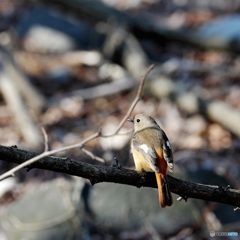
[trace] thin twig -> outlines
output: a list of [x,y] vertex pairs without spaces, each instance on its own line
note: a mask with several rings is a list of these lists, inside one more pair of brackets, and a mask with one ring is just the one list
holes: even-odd
[[97,156],[90,151],[85,148],[81,148],[82,153],[83,152],[91,158],[100,162],[105,163],[106,162],[105,159],[101,158],[102,157]]
[[[21,169],[34,163],[45,157],[61,152],[62,152],[76,148],[83,148],[85,144],[99,137],[104,137],[102,138],[111,137],[117,134],[121,129],[124,124],[131,114],[139,100],[141,99],[141,96],[145,80],[150,71],[153,69],[154,65],[151,65],[148,69],[145,74],[141,80],[137,93],[137,94],[132,103],[126,114],[116,129],[112,134],[107,135],[103,135],[101,131],[101,130],[91,135],[82,141],[75,144],[73,144],[53,150],[49,151],[49,150],[42,153],[24,162],[19,165],[0,175],[0,181],[8,177],[13,175],[13,174]],[[44,133],[43,132],[45,143],[46,144],[46,137]],[[46,150],[46,145],[45,146],[45,150]]]
[[49,151],[45,151],[39,155],[26,161],[19,165],[13,168],[1,175],[0,176],[0,181],[8,177],[9,176],[11,176],[16,172],[25,167],[30,165],[47,156],[48,156],[65,151],[70,150],[74,148],[82,148],[86,143],[95,139],[100,136],[100,132],[98,132],[89,136],[89,137],[82,141],[78,143],[70,145],[64,147]]
[[17,166],[13,168],[1,175],[0,176],[0,181],[8,177],[13,175],[13,174],[21,169],[34,163],[45,157],[61,152],[73,149],[74,148],[81,148],[88,142],[100,136],[100,132],[98,132],[93,134],[84,140],[78,143],[70,145],[64,147],[49,151],[45,151],[39,155],[36,156],[28,160]]
[[42,125],[41,129],[43,134],[44,140],[44,152],[47,152],[49,149],[48,140],[48,136],[44,127]]
[[146,79],[148,75],[153,69],[155,66],[156,65],[151,65],[147,70],[143,77],[142,78],[140,82],[140,84],[138,89],[137,94],[134,100],[129,108],[127,112],[121,121],[116,129],[112,134],[106,135],[100,135],[103,137],[111,137],[117,134],[123,126],[124,124],[127,120],[133,111],[138,102],[140,101],[144,85]]

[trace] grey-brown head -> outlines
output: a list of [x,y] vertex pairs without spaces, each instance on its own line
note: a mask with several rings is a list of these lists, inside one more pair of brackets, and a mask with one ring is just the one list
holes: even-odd
[[159,128],[159,126],[153,118],[147,115],[143,114],[137,114],[132,121],[134,125],[134,132],[137,132],[147,128]]

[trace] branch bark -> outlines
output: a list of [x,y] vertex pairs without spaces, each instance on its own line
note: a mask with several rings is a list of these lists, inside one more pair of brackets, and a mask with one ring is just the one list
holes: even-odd
[[[112,167],[108,166],[96,165],[86,163],[68,158],[49,156],[31,165],[31,168],[37,168],[44,169],[81,177],[89,179],[92,184],[103,182],[110,182],[135,186],[138,187],[150,187],[155,188],[157,187],[155,177],[153,173],[142,174],[130,169]],[[186,181],[175,178],[168,175],[170,188],[172,192],[179,195],[184,199],[193,198],[222,203],[232,205],[237,207],[240,206],[240,191],[238,190],[225,188],[217,186],[200,184]],[[0,160],[20,164],[31,158],[37,156],[37,153],[35,153],[19,149],[15,147],[8,147],[0,145]]]

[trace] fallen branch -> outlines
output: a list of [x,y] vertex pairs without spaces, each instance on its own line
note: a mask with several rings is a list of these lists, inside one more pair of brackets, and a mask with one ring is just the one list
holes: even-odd
[[40,129],[34,121],[31,115],[22,98],[20,93],[16,87],[12,79],[7,74],[5,70],[1,70],[3,71],[0,74],[0,91],[4,99],[14,118],[14,120],[25,141],[28,145],[28,146],[35,147],[39,147],[42,142]]
[[[121,168],[98,165],[98,166],[91,164],[82,162],[79,160],[74,160],[69,158],[65,158],[52,156],[49,156],[31,165],[31,168],[37,168],[44,169],[81,177],[89,179],[92,184],[103,182],[110,182],[135,186],[138,187],[157,187],[154,173],[148,173],[142,174],[130,169]],[[169,182],[171,191],[179,195],[184,199],[193,198],[222,203],[231,205],[236,207],[240,206],[240,191],[238,190],[226,188],[219,186],[207,185],[185,181],[169,176]],[[35,153],[19,149],[15,147],[6,147],[0,145],[0,160],[21,164],[30,158],[40,156]]]
[[78,16],[85,17],[90,23],[108,22],[110,18],[115,20],[114,21],[117,25],[121,25],[127,28],[139,38],[147,37],[154,41],[158,44],[165,39],[165,42],[173,41],[199,48],[204,49],[213,49],[226,51],[230,51],[235,53],[239,53],[240,49],[240,45],[235,43],[235,39],[231,39],[227,41],[219,41],[219,39],[208,39],[197,32],[198,31],[190,30],[186,31],[186,29],[173,29],[165,25],[162,25],[152,19],[148,16],[144,16],[140,15],[136,16],[131,15],[126,12],[118,10],[100,1],[94,1],[84,0],[52,0],[48,1],[44,0],[38,0],[47,4],[54,4],[63,6],[66,9],[73,13],[77,13]]
[[120,92],[132,89],[136,84],[136,83],[127,73],[120,65],[114,64],[108,64],[108,63],[101,66],[100,71],[103,76],[102,78],[106,79],[110,78],[112,81],[109,83],[103,83],[96,86],[91,87],[82,89],[75,90],[60,97],[54,97],[49,101],[51,105],[60,105],[62,101],[66,100],[64,99],[85,100],[96,99],[96,98],[108,96],[113,95]]
[[[5,47],[0,47],[0,62],[1,66],[0,79],[0,90],[2,95],[12,114],[18,128],[22,136],[27,144],[33,148],[39,147],[42,142],[40,129],[34,120],[32,115],[37,116],[42,108],[45,104],[45,100],[43,96],[38,92],[30,82],[26,76],[22,73],[15,62],[11,53]],[[30,113],[29,109],[33,110]]]
[[0,59],[3,59],[2,63],[4,67],[4,70],[6,73],[11,79],[15,86],[21,94],[21,95],[32,110],[37,115],[46,104],[46,100],[40,92],[31,84],[29,80],[19,68],[17,64],[14,60],[13,56],[9,50],[5,48],[1,47],[0,48]]

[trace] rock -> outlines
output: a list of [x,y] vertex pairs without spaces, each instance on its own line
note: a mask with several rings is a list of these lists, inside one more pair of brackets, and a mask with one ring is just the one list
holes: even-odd
[[10,191],[13,191],[17,186],[16,180],[13,178],[8,178],[6,179],[5,179],[1,181],[0,182],[0,199],[5,194]]
[[225,15],[225,16],[214,19],[213,20],[208,22],[202,26],[197,30],[197,35],[198,33],[199,37],[206,41],[218,42],[219,43],[231,42],[234,44],[239,44],[240,38],[240,15],[238,14],[233,14],[229,15]]
[[71,182],[61,179],[40,184],[35,182],[28,191],[17,200],[4,208],[4,210],[0,212],[0,228],[2,228],[3,232],[7,237],[7,239],[29,239],[33,240],[42,239],[68,239],[74,235],[76,231],[76,229],[81,230],[81,226],[75,225],[79,223],[78,219],[80,216],[76,209],[76,205],[72,199],[72,187]]
[[[21,38],[23,38],[25,48],[31,51],[46,53],[46,52],[55,53],[62,53],[67,51],[72,50],[78,47],[84,47],[89,48],[92,43],[91,47],[95,47],[98,42],[100,35],[93,29],[87,24],[83,22],[73,18],[68,18],[62,13],[60,11],[49,9],[43,6],[35,6],[25,11],[20,18],[17,25],[17,31]],[[94,42],[91,40],[94,39]]]
[[24,44],[25,48],[29,51],[48,52],[54,53],[65,52],[74,49],[76,45],[73,39],[64,33],[49,27],[43,26],[33,26],[29,31],[24,40]]
[[[105,151],[113,149],[118,150],[122,149],[129,141],[130,139],[130,134],[124,134],[126,135],[121,134],[123,135],[115,135],[111,137],[105,138],[100,138],[100,144],[101,146]],[[112,118],[109,119],[111,120],[106,121],[104,125],[102,127],[102,133],[107,135],[113,133],[116,129],[117,128],[119,123],[118,119]],[[126,132],[129,130],[125,128],[123,128],[122,127],[121,132]]]
[[119,230],[132,230],[143,226],[147,223],[151,224],[161,233],[166,234],[174,232],[182,226],[188,224],[193,224],[198,222],[200,218],[200,211],[190,199],[187,203],[179,200],[178,202],[174,196],[174,205],[169,208],[161,208],[158,201],[158,197],[156,189],[144,188],[139,189],[135,187],[124,185],[108,183],[101,183],[93,187],[93,190],[90,196],[90,205],[98,223],[101,227]]

